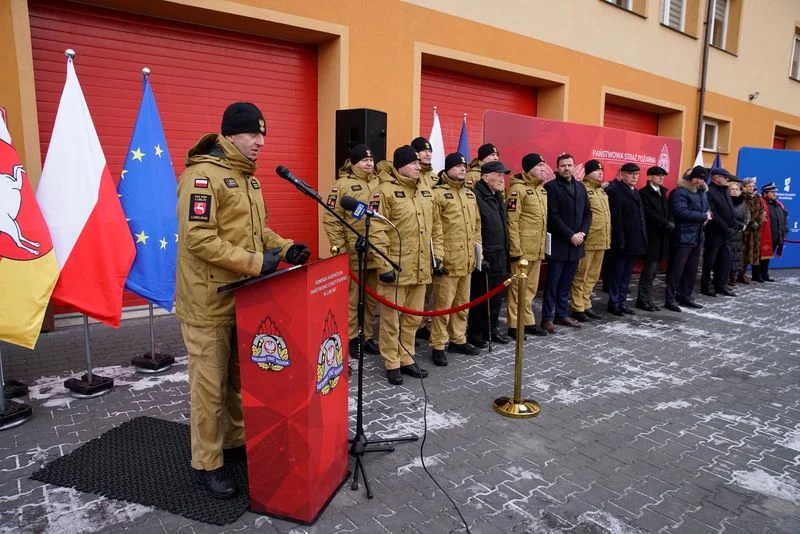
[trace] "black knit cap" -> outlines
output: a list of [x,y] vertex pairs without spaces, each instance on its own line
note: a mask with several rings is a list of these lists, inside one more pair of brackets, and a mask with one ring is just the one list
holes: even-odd
[[595,159],[591,159],[586,161],[584,165],[584,176],[588,175],[597,170],[603,169],[601,162]]
[[478,160],[482,160],[493,153],[499,156],[499,152],[497,148],[491,143],[486,143],[488,144],[481,145],[478,150]]
[[665,176],[668,174],[666,170],[661,167],[657,166],[653,166],[647,169],[647,176]]
[[524,173],[527,173],[537,165],[540,163],[545,162],[541,155],[534,153],[529,153],[522,158],[521,165]]
[[366,158],[370,158],[374,157],[372,152],[365,144],[360,144],[355,146],[351,149],[350,156],[350,160],[351,164],[355,164]]
[[455,152],[450,154],[446,156],[444,170],[447,171],[456,166],[460,164],[467,164],[466,158],[459,152]]
[[399,169],[410,163],[420,160],[415,148],[409,145],[405,145],[395,149],[393,156],[393,165],[395,169]]
[[426,150],[432,150],[430,143],[426,138],[422,137],[418,137],[411,141],[411,146],[418,152]]
[[701,178],[705,179],[708,175],[706,168],[701,165],[696,165],[698,166],[693,167],[689,175],[689,179],[697,178]]
[[223,114],[221,126],[221,132],[223,136],[239,134],[240,133],[260,133],[266,136],[266,127],[263,114],[255,104],[247,102],[236,102],[229,105],[226,109]]
[[621,168],[620,169],[621,172],[630,172],[628,173],[636,172],[640,171],[640,167],[637,164],[629,162],[624,164],[623,164]]
[[504,174],[509,174],[510,170],[505,167],[499,160],[486,163],[482,165],[480,171],[482,175],[487,174],[493,172],[500,172]]

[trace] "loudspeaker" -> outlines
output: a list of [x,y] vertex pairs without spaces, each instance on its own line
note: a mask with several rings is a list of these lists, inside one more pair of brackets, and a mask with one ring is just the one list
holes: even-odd
[[376,164],[380,161],[386,159],[386,144],[387,114],[384,112],[366,108],[336,110],[336,149],[335,159],[336,163],[335,176],[339,169],[349,157],[350,151],[353,147],[359,144],[365,144],[372,150]]

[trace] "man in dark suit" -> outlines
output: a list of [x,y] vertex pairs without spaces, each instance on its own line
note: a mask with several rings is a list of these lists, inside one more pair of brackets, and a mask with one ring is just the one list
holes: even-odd
[[607,188],[611,217],[611,237],[610,260],[606,274],[608,278],[608,310],[612,315],[634,314],[633,310],[626,304],[633,267],[637,257],[647,252],[647,233],[643,206],[636,187],[641,170],[635,163],[625,163],[621,168],[617,180]]
[[667,173],[662,167],[654,166],[647,170],[648,183],[640,189],[639,193],[644,209],[648,240],[648,244],[639,281],[638,292],[636,307],[648,311],[658,311],[660,308],[652,298],[652,285],[658,269],[661,262],[668,259],[670,246],[670,236],[675,227],[671,212],[667,195],[668,191],[662,184]]
[[577,328],[581,325],[569,315],[569,293],[580,260],[584,255],[584,241],[589,231],[592,217],[587,193],[584,185],[573,177],[574,157],[565,153],[557,157],[556,177],[545,185],[548,198],[548,231],[551,235],[551,249],[548,255],[548,266],[546,286],[543,300],[542,319],[541,326],[550,333],[555,333],[555,323]]
[[727,284],[731,262],[731,239],[738,229],[735,219],[735,212],[731,197],[728,192],[728,178],[732,175],[726,170],[721,168],[710,170],[711,180],[707,195],[709,205],[711,213],[711,219],[705,227],[705,243],[701,277],[701,294],[714,297],[719,294],[727,296],[736,296],[727,288]]

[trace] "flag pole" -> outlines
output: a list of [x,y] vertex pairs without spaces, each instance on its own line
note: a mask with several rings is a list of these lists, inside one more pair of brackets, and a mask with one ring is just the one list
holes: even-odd
[[[149,329],[150,337],[150,351],[140,356],[135,357],[131,359],[131,363],[135,368],[137,372],[144,374],[156,374],[170,369],[175,362],[174,356],[167,354],[156,353],[155,347],[154,307],[152,301],[148,300]],[[151,70],[149,67],[142,67],[143,80],[145,84],[149,81]]]
[[2,363],[2,354],[0,351],[0,431],[10,429],[21,425],[28,421],[32,416],[33,412],[32,408],[26,404],[14,401],[10,401],[6,404],[4,387],[5,383],[4,379]]
[[64,382],[64,386],[70,391],[70,396],[79,399],[84,399],[95,398],[106,394],[110,392],[114,385],[112,378],[104,377],[93,373],[91,357],[91,351],[88,316],[84,313],[83,320],[85,351],[85,357],[86,373],[80,378],[72,378],[68,379]]

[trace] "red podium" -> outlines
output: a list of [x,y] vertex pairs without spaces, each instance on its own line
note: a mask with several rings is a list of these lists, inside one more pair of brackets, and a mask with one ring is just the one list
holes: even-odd
[[250,505],[252,511],[309,524],[314,522],[348,475],[348,382],[347,378],[348,320],[348,257],[342,255],[229,285],[223,290],[235,290],[238,343],[247,452]]

